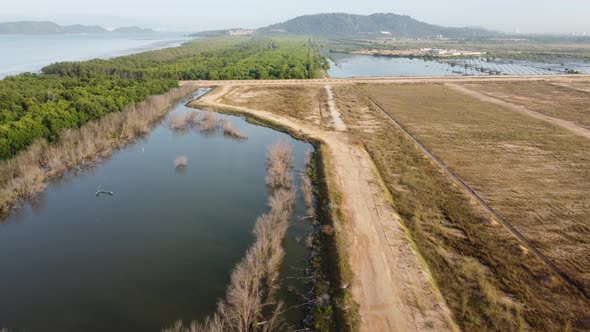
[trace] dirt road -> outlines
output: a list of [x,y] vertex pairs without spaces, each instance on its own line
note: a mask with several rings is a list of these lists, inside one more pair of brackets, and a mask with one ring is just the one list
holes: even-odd
[[240,80],[214,81],[208,80],[186,81],[181,81],[180,84],[197,84],[200,86],[222,86],[229,85],[233,86],[242,85],[326,85],[335,85],[357,83],[375,83],[379,84],[392,83],[444,83],[491,82],[536,81],[544,81],[562,83],[581,81],[590,81],[590,75],[533,75],[529,76],[521,75],[517,76],[505,75],[500,76],[452,76],[430,77],[370,77],[348,78],[333,78],[313,79],[291,80]]
[[334,94],[331,86],[326,84],[325,88],[327,93],[328,101],[328,107],[329,107],[332,120],[334,129],[338,131],[344,131],[347,129],[345,124],[343,120],[342,119],[341,115],[337,108],[335,103]]
[[392,208],[380,184],[380,179],[374,168],[370,157],[361,146],[354,144],[346,132],[328,131],[310,123],[264,111],[222,104],[218,99],[230,91],[232,84],[225,84],[200,99],[195,105],[209,106],[223,108],[268,119],[323,141],[328,148],[339,188],[343,195],[342,205],[348,220],[341,226],[346,233],[348,244],[347,252],[354,275],[352,289],[353,297],[360,307],[361,331],[445,331],[454,329],[449,309],[432,286],[429,274],[415,253],[398,216]]

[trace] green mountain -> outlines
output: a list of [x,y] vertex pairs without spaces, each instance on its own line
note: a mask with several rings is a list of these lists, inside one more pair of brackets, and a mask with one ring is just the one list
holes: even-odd
[[[96,26],[74,25],[62,26],[52,22],[21,21],[19,22],[10,22],[0,23],[0,34],[85,34],[108,33],[110,32],[102,27]],[[154,32],[150,29],[143,29],[136,27],[122,27],[124,28],[119,28],[113,31],[115,33],[139,33]]]
[[438,26],[419,21],[410,17],[389,13],[380,13],[369,15],[359,15],[338,13],[300,16],[285,22],[258,29],[257,33],[265,35],[278,35],[282,34],[293,35],[310,35],[331,38],[358,38],[385,35],[403,38],[424,38],[441,36],[451,38],[466,38],[489,37],[501,35],[497,32],[480,28],[455,28]]

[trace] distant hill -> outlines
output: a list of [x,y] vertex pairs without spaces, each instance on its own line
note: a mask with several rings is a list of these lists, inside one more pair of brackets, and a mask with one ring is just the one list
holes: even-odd
[[80,33],[108,33],[108,30],[105,29],[99,26],[93,26],[75,25],[71,25],[69,26],[63,26],[63,33],[79,34]]
[[111,32],[115,33],[150,33],[155,32],[151,29],[145,29],[134,26],[130,26],[132,27],[121,27],[116,29]]
[[[0,34],[82,34],[111,33],[102,27],[96,26],[74,25],[62,26],[52,22],[23,21],[19,22],[10,22],[0,23]],[[143,29],[136,27],[125,27],[114,30],[113,32],[120,33],[137,33],[154,32],[150,29]]]
[[54,23],[50,22],[32,22],[25,21],[21,22],[14,22],[0,23],[0,34],[36,34],[45,33],[50,34],[55,33],[59,33],[62,31],[62,27]]
[[481,28],[472,28],[468,27],[460,28],[444,27],[430,24],[416,20],[410,17],[389,13],[381,13],[369,15],[361,15],[337,13],[300,16],[285,22],[271,25],[257,30],[257,34],[268,35],[278,35],[282,34],[293,35],[309,35],[332,38],[354,38],[384,35],[403,38],[424,38],[440,36],[450,38],[470,38],[499,36],[501,33]]

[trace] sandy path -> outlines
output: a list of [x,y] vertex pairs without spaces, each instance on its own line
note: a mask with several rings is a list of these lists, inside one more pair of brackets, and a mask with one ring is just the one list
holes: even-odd
[[338,131],[344,131],[347,129],[345,124],[343,120],[342,119],[341,115],[336,106],[334,98],[334,94],[331,86],[326,84],[325,88],[327,93],[328,99],[328,105],[333,123],[334,129]]
[[474,91],[462,86],[447,83],[446,85],[457,91],[483,101],[495,104],[504,107],[513,111],[519,112],[527,115],[559,126],[577,135],[590,139],[590,130],[584,128],[577,125],[573,122],[549,116],[530,110],[522,106],[518,105]]
[[226,105],[219,102],[219,98],[230,91],[231,85],[224,85],[201,98],[194,105],[219,107],[254,115],[288,126],[323,141],[328,147],[336,176],[336,181],[343,196],[343,207],[348,218],[348,222],[342,225],[348,241],[348,255],[354,275],[352,289],[353,297],[360,307],[361,331],[442,331],[451,330],[451,313],[431,285],[429,274],[420,262],[409,241],[397,215],[387,200],[369,156],[361,146],[352,143],[350,138],[345,132],[329,131],[323,130],[312,124],[266,112],[247,108]]

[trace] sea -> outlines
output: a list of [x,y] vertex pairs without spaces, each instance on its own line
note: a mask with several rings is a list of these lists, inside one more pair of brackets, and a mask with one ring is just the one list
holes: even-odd
[[25,72],[39,72],[43,67],[56,62],[65,61],[78,61],[99,58],[103,59],[131,54],[146,51],[178,46],[194,38],[188,37],[188,33],[170,32],[154,32],[152,33],[118,34],[112,33],[106,34],[72,34],[40,35],[0,35],[0,79]]

